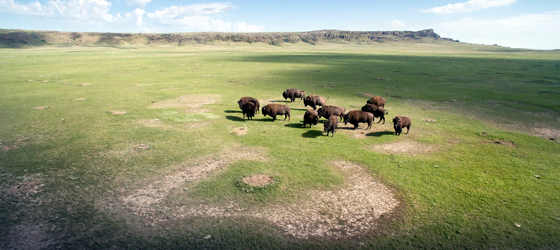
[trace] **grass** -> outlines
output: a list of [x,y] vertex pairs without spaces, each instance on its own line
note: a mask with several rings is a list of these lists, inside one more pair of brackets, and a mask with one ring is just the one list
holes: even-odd
[[[452,43],[430,44],[395,43],[375,45],[339,44],[285,44],[273,46],[259,44],[199,45],[180,47],[142,47],[112,48],[90,47],[15,49],[0,49],[0,136],[2,148],[0,152],[0,248],[25,248],[32,243],[47,247],[80,248],[358,248],[560,248],[559,143],[535,135],[534,129],[559,130],[560,54],[555,51],[531,51]],[[158,209],[174,209],[187,203],[222,204],[235,201],[242,207],[264,207],[284,202],[297,203],[304,191],[337,189],[344,181],[340,172],[329,164],[336,159],[362,164],[376,178],[392,188],[401,202],[398,211],[378,230],[355,237],[337,240],[316,238],[305,240],[285,236],[272,222],[247,218],[225,217],[193,217],[152,224],[148,219],[135,216],[115,199],[178,171],[210,162],[230,149],[245,147],[258,151],[264,159],[232,161],[200,182],[186,183],[176,188]],[[396,115],[410,116],[413,122],[409,135],[393,136],[390,122],[376,125],[357,139],[349,130],[339,129],[333,138],[324,136],[321,124],[303,130],[300,116],[306,111],[302,103],[288,103],[292,108],[292,120],[284,122],[257,115],[253,121],[242,120],[236,101],[242,96],[282,101],[281,92],[292,87],[329,98],[328,103],[356,110],[366,103],[363,92],[387,97],[388,121]],[[152,104],[188,95],[219,96],[219,101],[203,106],[211,112],[191,113],[187,107],[149,108]],[[235,184],[236,180],[257,173],[267,174],[281,181],[277,187],[266,192],[243,193]],[[374,146],[409,143],[437,149],[427,152],[397,154],[374,151]],[[7,190],[33,179],[44,185],[38,191],[9,195]],[[248,132],[244,137],[230,134],[230,129],[245,126]],[[109,110],[127,111],[125,115],[113,115]],[[141,120],[153,121],[153,126],[146,126]],[[150,145],[145,150],[138,145]],[[34,242],[29,235],[38,236]]]

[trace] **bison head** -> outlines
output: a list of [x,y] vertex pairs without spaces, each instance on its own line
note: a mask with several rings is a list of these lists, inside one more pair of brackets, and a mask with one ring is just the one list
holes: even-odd
[[267,110],[267,106],[263,106],[261,110],[261,112],[263,115],[264,116],[268,115]]
[[318,117],[323,117],[325,114],[326,113],[324,109],[323,108],[322,106],[321,109],[320,107],[317,111],[318,115]]
[[328,121],[324,121],[324,132],[326,132],[330,131],[331,125],[329,121],[327,120]]
[[399,117],[396,117],[392,120],[394,124],[394,128],[396,129],[401,126],[401,121]]
[[283,96],[285,99],[285,100],[289,97],[288,94],[289,90],[287,90],[283,92]]
[[350,115],[349,114],[345,114],[343,117],[345,125],[350,121]]

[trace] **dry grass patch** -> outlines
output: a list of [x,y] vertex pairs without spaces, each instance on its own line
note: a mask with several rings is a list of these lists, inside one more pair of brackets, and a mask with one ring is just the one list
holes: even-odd
[[384,144],[374,145],[369,148],[376,152],[390,154],[415,154],[435,152],[440,148],[434,145],[431,145],[410,140],[400,140],[393,142]]
[[560,141],[560,129],[546,128],[533,128],[532,130],[533,134],[535,134],[541,137],[546,138],[552,140]]
[[[222,152],[217,156],[211,155],[192,160],[171,168],[177,169],[174,173],[152,180],[147,180],[148,183],[143,184],[141,188],[116,199],[120,202],[132,212],[141,216],[150,217],[156,212],[157,206],[164,201],[171,191],[188,183],[198,182],[217,172],[224,170],[229,165],[234,162],[242,159],[253,160],[259,160],[263,159],[264,154],[260,148],[248,147],[233,147]],[[163,221],[168,220],[164,217]]]
[[78,85],[82,86],[92,86],[92,84],[88,83],[83,83]]
[[263,187],[267,185],[272,184],[274,183],[274,179],[271,176],[263,174],[255,174],[257,175],[248,176],[242,179],[243,182],[248,185],[258,187]]
[[87,99],[85,98],[79,98],[75,99],[72,100],[76,101],[84,101]]
[[226,204],[202,204],[191,206],[182,206],[177,213],[177,218],[187,218],[195,216],[220,217],[249,217],[267,220],[277,225],[284,234],[304,239],[312,237],[339,238],[353,237],[374,230],[378,225],[380,217],[388,215],[397,207],[399,203],[391,189],[374,179],[363,167],[353,163],[342,161],[332,163],[345,177],[345,183],[335,189],[323,190],[312,190],[299,195],[299,201],[295,202],[280,203],[264,207],[248,207],[244,208],[234,202]]
[[237,127],[239,128],[235,128],[229,131],[229,133],[231,133],[235,134],[239,136],[242,136],[247,134],[248,130],[246,127]]
[[201,108],[202,106],[215,103],[220,100],[220,95],[186,95],[173,99],[166,100],[154,103],[147,107],[153,109],[178,108],[187,108],[187,111],[191,113],[198,113],[207,112],[211,110]]
[[49,106],[37,106],[39,107],[34,107],[34,109],[35,109],[41,110],[46,108]]
[[117,115],[123,115],[128,113],[125,111],[118,111],[114,110],[110,110],[108,111],[112,113],[110,114]]

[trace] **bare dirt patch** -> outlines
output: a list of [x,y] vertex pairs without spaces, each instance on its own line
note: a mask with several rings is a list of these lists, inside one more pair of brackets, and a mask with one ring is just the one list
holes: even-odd
[[247,134],[248,130],[246,127],[237,127],[239,128],[235,128],[230,131],[229,132],[229,133],[233,133],[239,136],[242,136]]
[[198,113],[207,112],[211,110],[202,108],[202,106],[215,103],[220,100],[220,95],[186,95],[173,99],[166,100],[154,103],[147,107],[153,109],[176,108],[187,108],[187,111],[191,113]]
[[128,113],[125,111],[118,111],[114,110],[110,110],[108,111],[112,113],[110,114],[117,115],[123,115]]
[[85,98],[79,98],[75,99],[72,100],[76,101],[84,101],[87,99]]
[[78,85],[82,86],[92,86],[92,84],[88,83],[83,83]]
[[369,98],[371,98],[375,96],[375,95],[368,93],[361,93],[357,95],[360,97]]
[[263,187],[270,184],[274,183],[274,179],[271,176],[263,174],[258,174],[254,175],[248,176],[242,179],[243,182],[249,185],[257,187]]
[[532,131],[533,133],[545,138],[549,138],[547,139],[552,140],[560,141],[560,129],[546,128],[533,128]]
[[421,143],[415,141],[409,140],[402,140],[389,143],[371,146],[370,149],[376,152],[391,154],[413,154],[428,153],[433,152],[439,150],[438,146]]
[[195,206],[182,206],[177,213],[177,218],[186,218],[194,216],[223,217],[249,217],[267,220],[277,225],[284,234],[304,239],[311,237],[342,238],[355,236],[375,229],[378,225],[379,217],[388,215],[397,207],[399,203],[391,189],[374,179],[363,167],[356,164],[343,161],[333,162],[337,170],[342,172],[345,177],[345,183],[336,189],[322,190],[312,190],[301,194],[298,202],[281,203],[259,208],[257,207],[243,208],[234,202],[223,205],[211,204],[213,205],[203,204]]
[[388,131],[391,127],[385,126],[381,124],[375,124],[377,123],[372,124],[372,128],[368,130],[366,130],[367,126],[367,124],[361,124],[358,128],[354,130],[354,126],[350,124],[345,125],[343,124],[345,123],[341,122],[338,124],[338,128],[335,132],[345,134],[355,138],[362,139],[367,138],[369,134],[373,133],[378,132]]
[[46,108],[49,106],[37,106],[39,107],[34,107],[34,109],[35,109],[41,110]]
[[138,122],[146,127],[152,127],[150,128],[157,127],[155,128],[163,127],[164,125],[164,123],[158,119],[140,119],[142,120],[138,120]]
[[[142,186],[143,188],[138,189],[122,197],[116,198],[131,211],[141,216],[150,217],[155,213],[158,205],[175,189],[187,183],[197,182],[210,176],[211,175],[224,169],[230,164],[241,159],[254,160],[258,160],[263,159],[264,154],[262,149],[251,147],[233,147],[221,152],[218,157],[212,156],[206,156],[172,167],[178,169],[173,173],[157,179]],[[162,221],[167,221],[165,217]]]

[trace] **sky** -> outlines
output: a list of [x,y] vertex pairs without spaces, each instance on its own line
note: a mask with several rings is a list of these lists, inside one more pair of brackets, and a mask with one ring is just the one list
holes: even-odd
[[0,29],[13,29],[90,32],[149,33],[211,32],[295,32],[331,29],[353,31],[394,31],[399,30],[416,31],[426,29],[432,29],[441,36],[470,43],[545,50],[560,49],[560,0],[405,0],[401,1],[353,0],[342,1],[316,0],[253,1],[247,0],[213,1],[156,0],[0,0]]

